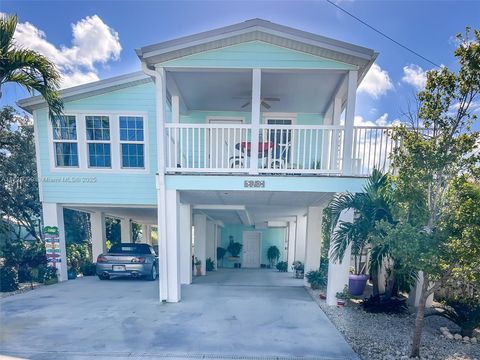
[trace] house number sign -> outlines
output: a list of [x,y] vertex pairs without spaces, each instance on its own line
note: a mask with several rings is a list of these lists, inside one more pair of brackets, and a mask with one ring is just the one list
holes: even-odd
[[244,188],[265,188],[265,181],[263,180],[245,180],[244,183]]

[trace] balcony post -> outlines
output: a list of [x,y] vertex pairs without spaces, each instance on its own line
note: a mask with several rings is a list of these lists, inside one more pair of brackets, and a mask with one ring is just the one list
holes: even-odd
[[252,99],[251,103],[252,107],[251,121],[252,125],[251,142],[250,172],[250,174],[254,175],[258,174],[258,153],[260,121],[261,93],[261,69],[255,68],[252,72]]
[[357,71],[352,70],[348,72],[347,87],[347,98],[345,118],[344,143],[343,152],[343,175],[351,175],[352,173],[353,140],[354,125],[355,107],[356,96],[357,82]]

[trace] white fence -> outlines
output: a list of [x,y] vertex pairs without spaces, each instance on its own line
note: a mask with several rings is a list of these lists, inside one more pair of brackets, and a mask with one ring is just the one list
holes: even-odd
[[[275,125],[260,125],[258,137],[258,150],[255,154],[255,149],[251,124],[200,124],[170,123],[165,125],[165,145],[166,173],[249,173],[255,160],[259,174],[290,174],[294,175],[311,174],[341,174],[345,171],[343,167],[344,137],[345,128],[341,126]],[[352,165],[351,174],[355,176],[368,176],[375,167],[385,171],[390,165],[389,155],[396,145],[391,138],[391,127],[354,127],[352,150]]]

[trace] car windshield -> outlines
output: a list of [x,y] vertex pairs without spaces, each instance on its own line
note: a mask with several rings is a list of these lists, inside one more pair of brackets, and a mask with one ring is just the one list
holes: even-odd
[[151,247],[147,244],[115,244],[110,248],[109,253],[126,253],[145,254],[152,254]]

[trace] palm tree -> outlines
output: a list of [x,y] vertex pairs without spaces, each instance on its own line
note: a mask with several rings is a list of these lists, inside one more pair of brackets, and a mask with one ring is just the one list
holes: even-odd
[[[373,246],[370,255],[370,273],[373,279],[373,289],[374,295],[378,295],[378,270],[380,265],[389,255],[388,248],[372,245],[372,238],[377,235],[376,227],[376,223],[383,220],[393,224],[393,219],[389,189],[389,180],[387,175],[382,173],[375,168],[363,189],[363,193],[344,193],[337,196],[333,199],[329,206],[332,214],[331,229],[338,228],[333,232],[332,241],[332,260],[337,261],[343,259],[346,249],[351,245],[355,263],[355,271],[357,275],[363,271],[360,267],[361,257],[364,250],[368,245]],[[350,209],[354,209],[355,213],[353,222],[346,222],[339,220],[341,212]]]
[[63,103],[60,97],[58,90],[60,83],[60,75],[52,62],[42,55],[35,51],[17,46],[13,40],[14,35],[18,20],[16,15],[10,16],[4,15],[0,17],[0,98],[2,95],[1,88],[3,84],[10,82],[16,83],[26,89],[33,94],[36,90],[44,98],[48,105],[50,117],[61,114],[63,109]]

